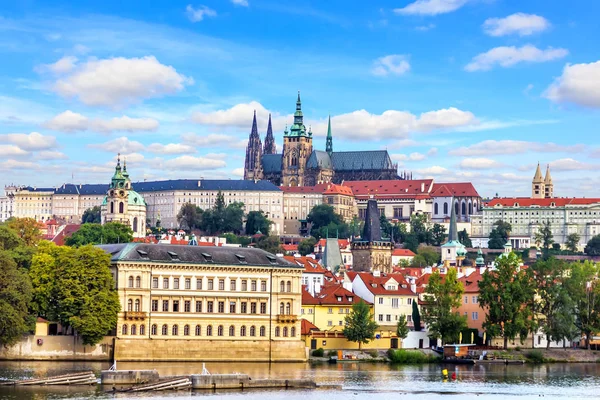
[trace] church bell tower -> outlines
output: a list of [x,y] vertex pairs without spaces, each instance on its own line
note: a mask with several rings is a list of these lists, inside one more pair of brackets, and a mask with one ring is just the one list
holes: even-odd
[[301,105],[300,92],[298,92],[296,106],[296,110],[294,114],[294,122],[289,131],[286,126],[284,133],[284,138],[282,164],[282,185],[287,186],[304,186],[304,179],[307,161],[313,150],[312,145],[312,131],[307,131],[303,121],[303,115]]

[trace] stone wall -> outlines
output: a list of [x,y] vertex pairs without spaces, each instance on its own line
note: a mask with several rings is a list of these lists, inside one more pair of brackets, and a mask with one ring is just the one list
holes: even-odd
[[269,352],[271,356],[271,361],[280,362],[298,362],[307,360],[305,344],[299,340],[272,340],[270,350],[269,340],[198,340],[176,339],[115,339],[115,360],[122,361],[188,361],[259,362],[269,361]]
[[113,344],[114,337],[106,337],[98,344],[94,346],[89,346],[83,345],[80,337],[74,336],[36,336],[32,335],[26,337],[21,341],[11,347],[7,348],[0,347],[0,360],[50,360],[73,361],[77,360],[96,361],[108,361],[112,360]]

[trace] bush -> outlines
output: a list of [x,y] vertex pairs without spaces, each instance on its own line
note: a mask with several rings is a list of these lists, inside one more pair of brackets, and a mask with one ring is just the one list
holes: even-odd
[[331,357],[336,356],[337,356],[337,351],[335,350],[330,350],[327,352],[327,356]]
[[400,349],[396,350],[392,349],[388,349],[387,355],[391,363],[396,364],[413,364],[434,363],[439,361],[440,357],[425,354],[420,351],[414,350],[408,350]]
[[379,355],[378,351],[374,350],[371,350],[366,353],[368,354],[373,358],[377,358]]
[[531,350],[526,353],[526,357],[529,362],[534,363],[540,363],[544,362],[544,360],[543,353],[539,350]]
[[322,348],[318,348],[320,349],[313,350],[312,355],[312,356],[319,357],[323,357],[324,355],[324,349]]
[[520,352],[521,351],[521,347],[520,346],[516,346],[518,347],[515,347],[515,351]]

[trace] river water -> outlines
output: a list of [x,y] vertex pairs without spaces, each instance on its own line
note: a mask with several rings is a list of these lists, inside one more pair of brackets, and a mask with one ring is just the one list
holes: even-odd
[[[561,399],[591,399],[600,397],[600,364],[493,365],[480,366],[450,365],[391,366],[386,364],[345,363],[335,365],[235,363],[207,363],[206,367],[212,373],[247,373],[253,378],[312,378],[320,384],[341,385],[341,389],[293,390],[268,390],[203,392],[199,391],[145,393],[141,394],[105,393],[109,388],[97,387],[0,387],[0,399],[36,400],[57,399],[179,399],[205,397],[233,400],[270,400],[274,399],[305,400],[310,396],[311,400],[364,400],[377,398],[382,399],[438,399],[459,398],[499,399],[507,397]],[[65,362],[0,362],[0,379],[22,379],[30,377],[55,375],[91,369],[98,373],[109,367],[109,363]],[[157,369],[161,376],[190,374],[202,372],[202,363],[118,363],[118,369]],[[443,381],[441,377],[442,367],[457,374],[457,381]]]

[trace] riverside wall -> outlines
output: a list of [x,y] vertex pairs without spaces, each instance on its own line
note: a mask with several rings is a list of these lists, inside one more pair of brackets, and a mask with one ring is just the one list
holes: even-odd
[[112,361],[114,337],[105,337],[99,344],[92,346],[84,345],[80,337],[76,336],[39,336],[31,335],[24,338],[16,344],[7,348],[0,347],[0,360],[23,360],[46,361],[50,360],[65,361],[76,361],[80,360],[93,361]]

